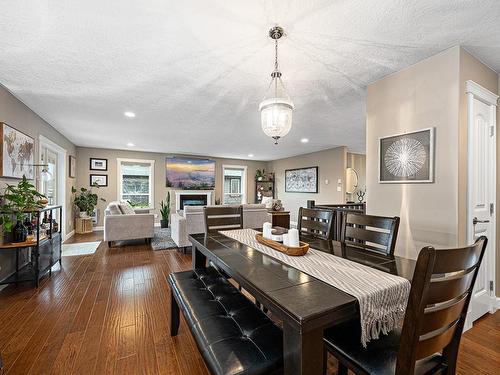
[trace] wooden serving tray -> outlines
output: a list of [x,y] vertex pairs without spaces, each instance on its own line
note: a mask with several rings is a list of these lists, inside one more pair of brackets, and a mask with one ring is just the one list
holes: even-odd
[[288,247],[278,242],[268,239],[264,238],[262,234],[259,233],[254,236],[258,242],[262,244],[270,247],[287,255],[292,256],[302,256],[306,254],[309,249],[309,244],[301,241],[299,242],[300,246],[298,247]]

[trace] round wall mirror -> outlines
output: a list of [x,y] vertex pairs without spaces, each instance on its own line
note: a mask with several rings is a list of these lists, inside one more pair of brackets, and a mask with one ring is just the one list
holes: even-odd
[[353,194],[358,186],[358,175],[357,171],[353,168],[347,168],[346,171],[346,193],[351,194]]

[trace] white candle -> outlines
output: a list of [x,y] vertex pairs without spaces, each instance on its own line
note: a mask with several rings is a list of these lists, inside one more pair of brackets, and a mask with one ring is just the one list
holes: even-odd
[[263,227],[263,237],[269,239],[271,239],[272,224],[269,222],[264,222]]
[[283,235],[283,245],[285,246],[289,246],[289,241],[288,234],[286,233],[284,234]]
[[297,229],[290,229],[288,232],[288,239],[289,247],[299,247],[299,233]]

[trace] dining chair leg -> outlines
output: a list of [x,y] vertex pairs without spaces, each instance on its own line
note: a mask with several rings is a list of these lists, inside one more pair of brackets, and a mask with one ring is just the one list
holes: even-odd
[[327,364],[328,358],[328,353],[326,349],[327,348],[323,348],[323,375],[327,375],[328,367],[328,362]]
[[171,316],[170,329],[170,333],[172,337],[177,335],[180,323],[180,312],[178,304],[173,294],[173,292],[171,289]]
[[348,375],[348,368],[343,364],[339,361],[338,364],[338,370],[337,374],[340,375]]

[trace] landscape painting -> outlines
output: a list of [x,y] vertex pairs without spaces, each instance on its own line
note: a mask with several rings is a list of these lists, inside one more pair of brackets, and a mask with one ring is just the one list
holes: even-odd
[[166,157],[166,186],[177,189],[188,190],[211,190],[215,189],[215,161],[207,159],[186,158],[174,157]]
[[1,173],[1,177],[22,178],[24,174],[29,179],[34,179],[34,173],[33,167],[34,159],[34,139],[4,123],[0,123],[1,125],[2,152]]

